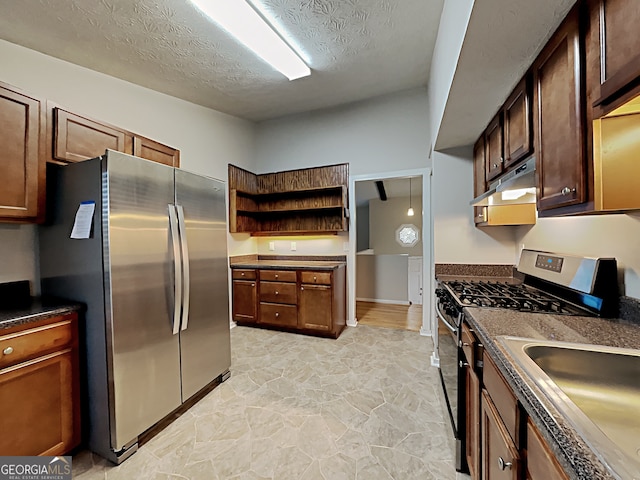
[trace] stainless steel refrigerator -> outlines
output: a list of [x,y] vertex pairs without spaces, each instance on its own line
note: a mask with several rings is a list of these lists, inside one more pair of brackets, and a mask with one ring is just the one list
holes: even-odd
[[[51,166],[48,172],[48,222],[39,229],[42,293],[74,299],[86,304],[85,335],[88,414],[87,436],[89,449],[119,464],[137,450],[138,436],[213,381],[227,379],[230,365],[230,346],[225,207],[225,188],[222,182],[121,153],[108,150],[102,157],[62,167]],[[90,223],[84,230],[81,210]]]

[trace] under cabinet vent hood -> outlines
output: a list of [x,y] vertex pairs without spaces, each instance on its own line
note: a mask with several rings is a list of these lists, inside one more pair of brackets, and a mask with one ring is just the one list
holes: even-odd
[[535,157],[532,156],[525,162],[515,169],[505,174],[489,185],[489,190],[471,201],[470,205],[475,206],[510,205],[536,203]]

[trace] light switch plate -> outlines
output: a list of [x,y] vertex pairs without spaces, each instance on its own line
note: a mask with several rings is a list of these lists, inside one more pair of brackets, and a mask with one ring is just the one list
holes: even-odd
[[274,241],[270,241],[269,244],[269,249],[270,251],[274,251],[275,249],[275,243]]
[[295,241],[292,241],[291,244],[291,251],[296,251],[297,249],[297,245]]

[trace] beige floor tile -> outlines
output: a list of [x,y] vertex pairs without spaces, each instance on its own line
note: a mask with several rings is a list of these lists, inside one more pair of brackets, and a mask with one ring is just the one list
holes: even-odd
[[453,467],[453,442],[441,391],[438,370],[428,365],[433,346],[430,339],[407,331],[360,326],[346,329],[338,340],[332,340],[238,326],[232,330],[232,376],[150,441],[120,466],[114,466],[97,456],[84,451],[74,457],[74,477],[86,480],[124,479],[193,480],[408,480],[413,479],[468,480],[468,476],[457,474]]

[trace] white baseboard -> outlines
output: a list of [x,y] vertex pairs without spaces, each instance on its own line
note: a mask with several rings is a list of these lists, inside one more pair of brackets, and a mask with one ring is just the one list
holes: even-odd
[[431,366],[438,367],[440,366],[439,358],[436,353],[437,352],[433,352],[430,358],[431,362]]
[[356,327],[358,325],[358,321],[357,318],[353,320],[349,319],[347,320],[346,325],[350,327]]
[[357,297],[356,300],[357,301],[369,302],[374,303],[387,304],[402,305],[406,306],[410,305],[410,301],[391,300],[381,299],[361,298]]
[[431,337],[432,336],[432,332],[424,327],[423,325],[420,329],[420,335],[423,336]]

